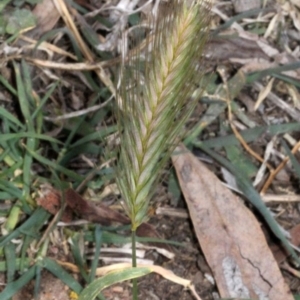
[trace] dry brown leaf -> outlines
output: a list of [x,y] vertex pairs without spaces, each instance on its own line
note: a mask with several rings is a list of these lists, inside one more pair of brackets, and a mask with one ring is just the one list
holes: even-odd
[[273,87],[273,83],[275,79],[274,77],[272,78],[271,78],[265,88],[260,91],[258,97],[254,106],[254,110],[257,110],[258,108],[261,104],[266,98],[272,89]]
[[278,266],[268,246],[259,224],[254,216],[243,204],[239,198],[222,185],[218,178],[184,147],[180,145],[175,152],[179,154],[172,157],[181,188],[186,200],[197,237],[201,247],[214,275],[221,297],[236,297],[256,299],[292,300],[293,296],[285,283]]
[[237,13],[241,13],[249,10],[254,9],[260,8],[261,4],[261,1],[259,0],[232,0],[235,12]]
[[300,4],[298,0],[291,0],[289,1],[300,9]]
[[[40,186],[39,195],[39,196],[36,200],[37,205],[42,207],[52,215],[56,215],[59,211],[61,208],[62,203],[61,202],[61,193],[48,184],[44,184]],[[72,217],[72,213],[71,209],[67,207],[64,211],[60,219],[64,222],[71,222],[73,218]]]
[[271,34],[278,26],[278,24],[280,21],[280,14],[278,13],[276,14],[275,14],[269,23],[269,24],[266,31],[265,32],[263,37],[265,38],[263,39],[267,39]]
[[287,83],[285,84],[289,95],[291,98],[295,107],[298,109],[300,109],[300,93],[297,88],[297,87],[291,84],[287,84]]
[[[282,9],[289,14],[292,20],[294,25],[297,30],[300,30],[300,13],[297,8],[293,5],[292,4],[292,3],[287,2],[282,5]],[[299,3],[298,4],[299,6]]]
[[53,2],[48,0],[43,0],[42,2],[37,4],[34,9],[33,13],[37,18],[37,24],[38,22],[33,34],[33,30],[31,33],[31,37],[32,36],[34,35],[37,39],[43,34],[53,29],[60,17],[60,15],[55,7]]
[[[110,225],[114,222],[125,224],[130,224],[129,218],[123,214],[118,212],[103,204],[99,203],[96,205],[94,202],[86,200],[73,189],[69,188],[64,192],[66,204],[78,215],[82,218],[91,222],[98,223],[104,225]],[[150,224],[146,223],[142,223],[138,228],[136,232],[137,236],[142,237],[147,237],[161,239],[161,237],[155,228]],[[171,251],[170,245],[153,242],[152,241],[151,245]]]
[[[208,43],[206,47],[205,53],[208,58],[213,61],[219,61],[223,62],[229,59],[260,59],[265,61],[269,61],[269,56],[264,53],[262,49],[258,46],[256,41],[238,36],[239,37],[223,38],[219,38],[211,39]],[[233,32],[228,32],[229,36]]]
[[127,224],[131,221],[124,215],[112,209],[101,203],[97,205],[94,202],[86,200],[77,193],[73,189],[69,188],[64,192],[65,200],[67,204],[76,214],[82,218],[91,222],[98,223],[104,225],[109,225],[113,222],[119,222],[117,223]]

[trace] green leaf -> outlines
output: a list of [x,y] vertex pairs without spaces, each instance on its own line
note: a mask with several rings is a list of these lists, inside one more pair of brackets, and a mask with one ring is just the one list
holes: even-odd
[[[4,17],[4,15],[1,15],[0,18],[0,36],[4,35],[5,34],[5,30],[7,25],[7,18]],[[0,9],[1,12],[1,7]],[[1,6],[1,3],[0,5]]]
[[171,204],[176,207],[177,207],[177,205],[181,195],[181,190],[178,183],[177,179],[175,175],[174,171],[173,169],[170,173],[168,183],[168,191],[171,195]]
[[98,265],[100,254],[101,247],[102,241],[102,230],[100,226],[101,225],[96,225],[95,230],[94,236],[95,238],[95,249],[94,258],[92,259],[91,268],[89,276],[89,282],[90,282],[94,281],[97,267]]
[[7,263],[6,265],[7,271],[6,273],[7,283],[13,282],[14,276],[15,276],[16,266],[16,248],[15,250],[16,246],[11,242],[4,247],[5,257]]
[[22,129],[24,129],[25,128],[23,124],[14,116],[4,108],[2,107],[0,107],[0,114],[1,118],[5,118],[14,123]]
[[0,12],[2,12],[5,7],[11,0],[1,0],[0,7]]
[[[22,273],[21,267],[22,263],[24,267],[29,268],[32,262],[32,260],[28,258],[27,258],[22,261],[22,259],[18,258],[17,258],[15,262],[16,268],[16,270],[21,270]],[[0,261],[0,272],[4,272],[8,270],[7,261]]]
[[9,18],[8,23],[6,27],[6,31],[7,33],[12,35],[17,33],[21,30],[31,27],[34,27],[36,24],[36,18],[32,13],[32,12],[26,9],[15,9]]
[[39,4],[37,3],[42,3],[43,0],[26,0],[26,2],[32,5]]
[[18,279],[15,281],[7,284],[3,291],[0,294],[0,299],[3,300],[9,300],[12,296],[18,292],[18,290],[25,286],[35,275],[35,272],[36,266],[34,265],[25,273]]
[[290,150],[288,146],[284,140],[281,140],[281,143],[283,146],[292,164],[298,177],[299,179],[300,177],[300,165],[298,161],[291,151]]
[[[188,145],[198,138],[203,129],[213,122],[222,112],[226,109],[227,105],[224,101],[221,103],[216,103],[215,99],[223,99],[227,97],[227,89],[225,84],[215,87],[215,90],[211,90],[212,97],[206,97],[210,104],[208,108],[199,121],[190,132],[187,136],[184,142],[185,145]],[[240,92],[245,85],[245,77],[242,72],[238,72],[228,81],[227,86],[232,99],[234,99]]]
[[46,135],[42,134],[38,134],[31,132],[21,132],[17,133],[13,133],[1,134],[1,142],[5,141],[14,140],[12,139],[19,140],[23,138],[26,138],[39,139],[55,143],[62,144],[62,142],[56,139]]
[[31,156],[38,161],[43,164],[48,166],[53,169],[62,173],[63,173],[71,178],[72,178],[78,181],[82,181],[83,179],[83,177],[79,175],[75,172],[68,169],[58,164],[47,159],[41,155],[40,155],[36,152],[32,151],[31,149],[24,145],[24,146]]
[[[298,121],[297,123],[279,124],[267,126],[262,126],[249,129],[241,131],[240,133],[243,138],[246,142],[252,142],[258,139],[262,135],[267,133],[271,135],[271,136],[300,130],[300,124]],[[240,143],[233,133],[232,135],[222,136],[203,141],[206,147],[217,149],[230,145],[239,145]]]
[[291,63],[280,66],[273,67],[259,71],[253,73],[248,75],[247,78],[247,83],[249,84],[255,81],[257,81],[266,76],[271,76],[278,75],[283,72],[288,71],[295,70],[299,69],[300,65],[300,62],[298,61]]
[[5,87],[15,96],[17,96],[17,92],[7,80],[0,74],[0,81],[3,85]]
[[82,288],[80,284],[67,272],[58,264],[53,260],[48,258],[44,258],[43,263],[43,267],[44,267],[68,286],[70,288],[78,294],[82,291]]
[[73,144],[69,148],[78,147],[79,145],[86,144],[91,141],[95,141],[100,140],[98,141],[103,141],[104,138],[112,133],[116,132],[117,128],[117,126],[111,126],[105,129],[104,129],[100,132],[87,133],[84,137],[77,141]]
[[[5,236],[0,238],[0,247],[4,246],[10,241],[15,238],[18,238],[20,234],[24,233],[23,232],[27,233],[33,226],[37,229],[44,225],[44,223],[47,219],[49,217],[49,213],[43,209],[41,208],[37,208],[32,214],[28,220],[27,220],[21,225],[19,227],[9,234]],[[0,299],[2,299],[1,296]]]
[[42,265],[41,267],[38,263],[36,266],[36,267],[34,289],[34,299],[38,299],[39,292],[40,292],[41,279]]
[[84,253],[81,253],[81,247],[84,243],[84,238],[81,232],[77,232],[72,238],[71,241],[70,246],[71,244],[71,249],[75,263],[78,267],[81,275],[86,282],[89,282],[89,278],[87,273],[86,271],[87,267],[85,258],[84,257]]
[[257,169],[255,165],[252,163],[251,159],[248,158],[242,150],[241,147],[238,147],[233,145],[231,146],[226,146],[225,148],[227,155],[228,159],[231,161],[233,165],[238,165],[239,167],[243,172],[247,178],[249,178],[253,177],[257,173]]
[[79,297],[79,300],[92,300],[96,298],[97,296],[103,289],[108,287],[116,283],[117,283],[147,275],[147,274],[151,273],[151,269],[150,268],[142,267],[141,268],[137,267],[138,268],[130,268],[119,271],[112,272],[96,280],[86,287],[82,292]]
[[17,198],[17,199],[22,197],[22,191],[18,188],[16,187],[14,183],[4,180],[0,179],[0,188],[1,190],[6,192],[13,197]]

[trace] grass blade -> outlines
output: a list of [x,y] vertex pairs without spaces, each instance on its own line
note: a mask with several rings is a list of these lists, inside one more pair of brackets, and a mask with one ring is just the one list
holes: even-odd
[[67,285],[67,286],[78,294],[82,291],[82,286],[67,272],[58,264],[53,260],[48,258],[44,258],[43,263],[44,268],[45,268],[58,278]]
[[103,289],[108,287],[116,283],[119,283],[128,280],[140,277],[148,274],[151,273],[151,269],[143,267],[138,267],[136,268],[130,268],[123,270],[115,272],[110,273],[98,279],[97,279],[84,289],[80,295],[79,300],[92,300],[96,298],[97,296]]
[[18,279],[15,281],[7,284],[3,291],[0,294],[0,299],[3,300],[8,300],[15,294],[24,286],[31,280],[34,278],[36,270],[36,266],[34,265],[25,273]]

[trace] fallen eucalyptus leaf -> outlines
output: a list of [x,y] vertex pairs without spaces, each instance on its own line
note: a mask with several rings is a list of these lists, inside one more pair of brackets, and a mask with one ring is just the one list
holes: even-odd
[[175,150],[179,154],[172,157],[181,188],[187,203],[190,214],[199,243],[208,263],[212,270],[221,297],[236,297],[256,299],[292,300],[293,296],[285,283],[278,266],[268,246],[264,235],[258,222],[250,210],[244,206],[241,200],[220,183],[222,182],[182,145]]

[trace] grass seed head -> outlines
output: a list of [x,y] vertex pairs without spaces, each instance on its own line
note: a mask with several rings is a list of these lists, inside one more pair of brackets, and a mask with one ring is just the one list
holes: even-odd
[[153,185],[158,177],[159,173],[177,142],[183,125],[195,107],[197,102],[191,99],[192,94],[196,88],[195,82],[199,82],[204,71],[196,67],[201,61],[201,55],[208,36],[209,16],[209,6],[207,1],[174,0],[169,2],[164,10],[164,14],[154,14],[151,23],[151,33],[146,36],[143,50],[138,46],[129,51],[126,58],[127,64],[122,65],[118,94],[118,108],[117,118],[119,125],[121,137],[121,148],[119,161],[117,169],[117,182],[124,199],[126,211],[132,222],[132,230],[136,229],[147,217],[148,204],[153,191]]

